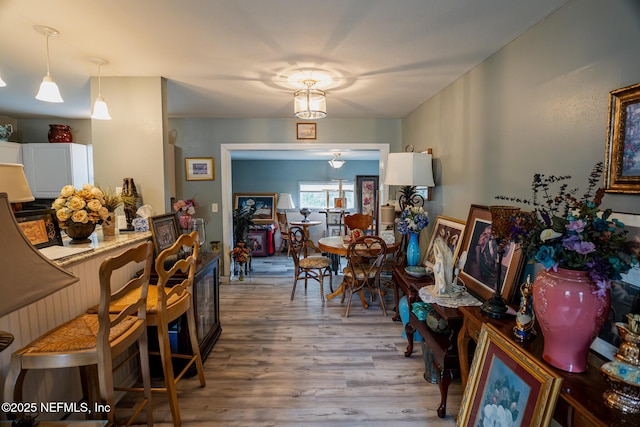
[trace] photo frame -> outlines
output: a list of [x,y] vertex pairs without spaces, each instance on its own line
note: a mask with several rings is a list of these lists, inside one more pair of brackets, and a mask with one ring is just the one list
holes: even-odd
[[316,135],[317,123],[296,123],[296,136],[298,140],[316,140]]
[[256,230],[250,230],[247,234],[247,240],[251,242],[250,247],[251,252],[252,256],[267,256],[267,247],[268,243],[266,240],[266,234],[264,231]]
[[605,168],[604,172],[605,186],[605,191],[611,193],[640,194],[640,83],[615,90],[609,93],[608,126],[608,136],[605,154]]
[[149,218],[149,224],[152,235],[152,238],[156,255],[173,245],[181,234],[179,226],[177,211],[176,212],[153,216]]
[[[514,419],[513,425],[535,427],[547,426],[551,421],[561,387],[562,378],[541,362],[534,358],[488,323],[484,323],[482,327],[473,359],[469,377],[464,391],[459,414],[456,420],[456,427],[474,427],[478,425],[489,425],[491,414],[506,413]],[[499,393],[500,399],[495,398]]]
[[[490,298],[495,291],[497,279],[497,246],[490,234],[491,220],[491,214],[488,206],[472,204],[470,208],[466,223],[462,242],[459,251],[467,251],[467,260],[459,274],[459,278],[473,295],[484,301]],[[511,305],[522,269],[524,258],[519,246],[511,242],[506,248],[503,256],[501,273],[502,279],[502,297]]]
[[36,210],[19,211],[14,214],[19,227],[22,232],[32,245],[39,249],[56,245],[62,246],[63,243],[58,221],[54,209],[42,209]]
[[[622,274],[622,280],[611,282],[611,300],[609,316],[598,336],[591,345],[592,350],[609,360],[613,360],[614,355],[622,342],[615,324],[617,322],[629,323],[626,317],[627,313],[640,313],[640,266],[636,265],[626,274]],[[640,241],[640,215],[614,212],[609,219],[617,219],[623,223],[627,232],[628,247],[630,252],[635,252],[639,257]]]
[[356,175],[356,206],[359,213],[374,216],[374,223],[376,223],[376,219],[378,202],[378,196],[379,176],[377,175],[366,176],[362,175]]
[[214,180],[214,157],[189,157],[185,159],[186,180],[189,181]]
[[465,225],[464,221],[438,215],[436,219],[425,256],[423,264],[426,267],[434,268],[435,259],[434,248],[434,244],[437,239],[443,239],[453,255],[451,259],[456,263],[464,233]]
[[276,222],[276,217],[277,193],[234,193],[234,209],[251,205],[255,206],[256,210],[253,217],[254,224],[270,224]]

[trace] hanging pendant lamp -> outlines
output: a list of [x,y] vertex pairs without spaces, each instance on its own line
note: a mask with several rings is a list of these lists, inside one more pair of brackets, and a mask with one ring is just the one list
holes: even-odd
[[101,95],[101,66],[109,63],[107,60],[99,58],[91,58],[90,61],[98,65],[98,95],[95,101],[93,108],[93,112],[91,116],[92,119],[103,120],[111,120],[112,118],[109,113],[107,104]]
[[54,37],[59,35],[58,30],[50,27],[37,25],[33,28],[38,32],[46,36],[47,69],[47,73],[43,79],[36,97],[36,99],[47,102],[56,103],[60,103],[64,102],[62,98],[58,87],[50,73],[49,39],[49,37]]
[[0,87],[6,87],[7,85],[5,81],[4,83],[4,81],[0,76]]
[[326,95],[325,91],[315,88],[316,80],[304,80],[303,83],[306,86],[302,89],[298,90],[294,93],[294,116],[300,119],[320,119],[326,117]]
[[329,161],[328,162],[332,168],[337,169],[341,168],[344,164],[346,162],[340,158],[341,154],[339,153],[334,153],[333,159]]

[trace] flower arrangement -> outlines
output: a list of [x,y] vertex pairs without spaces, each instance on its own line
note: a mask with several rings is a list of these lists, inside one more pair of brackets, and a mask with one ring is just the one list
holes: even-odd
[[110,212],[114,212],[118,207],[122,205],[135,207],[135,197],[133,196],[125,195],[121,193],[117,193],[111,188],[106,189],[101,189],[103,196],[103,206]]
[[245,247],[235,247],[230,253],[231,258],[237,263],[244,263],[249,261],[249,249]]
[[192,199],[179,200],[174,203],[173,206],[174,211],[179,212],[183,214],[194,215],[195,213],[195,209],[197,205],[195,198],[190,198]]
[[402,212],[401,219],[397,226],[397,230],[402,234],[408,234],[414,232],[419,232],[425,228],[429,223],[427,212],[420,206],[407,206]]
[[68,185],[63,187],[57,199],[53,202],[52,207],[56,212],[56,216],[60,226],[63,230],[76,223],[80,223],[85,224],[89,223],[98,224],[107,219],[109,214],[108,210],[104,205],[105,202],[103,193],[99,188],[89,184],[84,184],[81,190],[77,190],[73,185]]
[[[594,167],[588,179],[588,188],[581,199],[576,198],[577,189],[569,189],[566,181],[572,176],[546,176],[542,174],[535,174],[532,182],[532,196],[530,200],[513,197],[497,196],[498,199],[508,200],[531,206],[534,211],[519,213],[512,218],[514,224],[510,232],[513,241],[522,245],[523,252],[527,258],[539,262],[547,270],[561,268],[575,270],[588,271],[591,279],[597,286],[597,295],[604,296],[612,280],[621,280],[621,273],[627,273],[633,264],[637,263],[635,256],[626,250],[627,241],[623,223],[612,217],[611,209],[600,210],[604,188],[596,188],[603,172],[603,165],[600,161]],[[557,194],[552,194],[553,186],[558,186]]]

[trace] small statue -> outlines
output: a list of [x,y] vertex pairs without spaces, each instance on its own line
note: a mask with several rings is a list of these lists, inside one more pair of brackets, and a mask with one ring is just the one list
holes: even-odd
[[448,294],[447,289],[447,283],[445,277],[445,271],[444,258],[442,254],[441,250],[438,245],[434,245],[434,258],[435,256],[434,271],[435,287],[437,295],[444,295]]
[[528,275],[525,283],[522,284],[520,288],[522,294],[522,298],[518,312],[516,314],[516,325],[513,329],[514,334],[520,341],[528,340],[535,337],[536,333],[534,329],[535,319],[535,313],[533,309],[533,299],[531,298],[532,288],[532,284],[530,281],[530,275]]

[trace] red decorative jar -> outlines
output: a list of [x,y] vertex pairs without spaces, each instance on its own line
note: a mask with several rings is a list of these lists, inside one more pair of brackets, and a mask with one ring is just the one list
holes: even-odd
[[610,289],[604,297],[593,293],[598,289],[586,271],[578,271],[558,268],[557,272],[544,270],[537,274],[533,287],[533,300],[535,313],[541,328],[544,339],[543,359],[552,366],[568,372],[579,373],[587,370],[587,355],[591,344],[602,328],[608,316],[610,305]]
[[50,143],[66,143],[73,142],[72,134],[71,133],[71,129],[69,125],[55,124],[50,124],[49,126],[48,139]]

